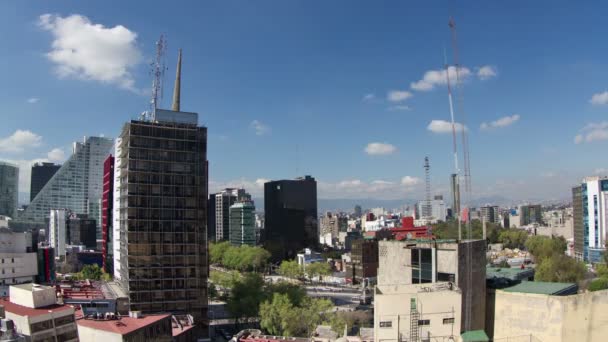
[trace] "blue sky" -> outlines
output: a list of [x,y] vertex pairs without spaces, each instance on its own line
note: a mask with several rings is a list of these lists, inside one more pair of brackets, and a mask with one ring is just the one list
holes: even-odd
[[[1,1],[0,37],[3,42],[0,85],[0,159],[18,162],[22,167],[22,192],[28,192],[27,165],[34,160],[62,161],[69,156],[72,142],[94,134],[115,137],[124,123],[148,108],[150,80],[148,64],[154,55],[154,43],[162,32],[168,37],[165,107],[169,107],[178,48],[183,48],[182,110],[199,112],[200,122],[209,128],[210,187],[214,190],[227,185],[242,185],[259,195],[264,179],[290,178],[307,173],[318,178],[320,198],[414,198],[422,196],[423,156],[430,156],[433,191],[447,193],[448,176],[453,170],[451,134],[430,130],[443,125],[430,125],[433,120],[449,120],[447,93],[441,71],[444,61],[444,49],[453,63],[448,20],[450,14],[457,21],[465,113],[470,143],[474,196],[500,195],[516,199],[568,198],[571,186],[585,175],[602,174],[608,166],[602,157],[608,141],[608,70],[606,66],[605,22],[606,4],[599,2],[578,3],[553,1],[471,2],[456,5],[456,1],[420,2],[392,1],[201,1],[179,2],[69,1],[42,2]],[[456,112],[457,120],[463,120],[463,111]]]

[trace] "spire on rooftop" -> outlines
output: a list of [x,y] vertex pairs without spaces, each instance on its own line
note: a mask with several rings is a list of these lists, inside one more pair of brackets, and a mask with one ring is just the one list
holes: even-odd
[[174,89],[172,106],[172,110],[175,111],[180,111],[180,98],[181,76],[181,70],[182,54],[182,50],[180,47],[178,55],[178,59],[176,71],[176,75]]

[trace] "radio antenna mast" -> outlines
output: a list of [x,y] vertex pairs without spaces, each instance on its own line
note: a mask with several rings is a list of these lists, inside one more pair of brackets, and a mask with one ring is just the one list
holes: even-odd
[[162,101],[163,93],[163,86],[164,74],[166,69],[164,56],[167,48],[167,43],[165,39],[163,34],[161,34],[159,39],[156,43],[156,49],[155,60],[151,64],[151,73],[153,77],[152,87],[151,110],[151,120],[154,121],[156,120],[156,110]]

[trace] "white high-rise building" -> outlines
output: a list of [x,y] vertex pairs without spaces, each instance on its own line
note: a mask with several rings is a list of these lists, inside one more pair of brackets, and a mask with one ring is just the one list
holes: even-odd
[[608,225],[608,178],[593,177],[589,177],[584,179],[581,185],[573,188],[573,207],[574,229],[574,248],[576,257],[585,261],[595,263],[602,262],[606,248]]
[[14,284],[33,283],[38,272],[37,253],[33,251],[32,232],[13,232],[5,228],[0,228],[0,267],[1,271],[0,278],[0,295],[4,297],[9,296],[9,286]]
[[88,137],[82,142],[75,142],[73,146],[73,154],[53,176],[36,196],[25,210],[17,215],[16,219],[11,222],[11,226],[17,226],[37,228],[45,226],[52,209],[65,208],[76,214],[85,214],[97,221],[97,226],[101,227],[101,212],[100,207],[103,183],[103,162],[110,152],[113,143],[111,139],[100,137]]
[[56,257],[65,257],[66,253],[66,235],[67,226],[66,228],[67,220],[69,214],[68,210],[64,209],[54,209],[50,210],[49,233],[49,242],[50,246],[54,248]]
[[[434,221],[446,221],[447,211],[446,206],[442,195],[436,195],[430,202],[430,218]],[[424,218],[425,209],[426,201],[419,201],[416,206],[416,211],[420,214],[420,218]]]

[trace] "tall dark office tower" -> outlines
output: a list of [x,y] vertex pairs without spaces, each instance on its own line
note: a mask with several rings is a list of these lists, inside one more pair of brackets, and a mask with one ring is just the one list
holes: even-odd
[[87,217],[87,215],[81,215],[73,214],[67,221],[67,241],[72,245],[83,245],[88,248],[92,249],[96,248],[96,229],[97,225],[95,220]]
[[31,172],[30,198],[30,203],[40,191],[53,176],[62,166],[52,163],[43,162],[32,165]]
[[178,62],[178,74],[172,111],[156,109],[151,118],[131,121],[124,126],[118,142],[115,166],[120,181],[115,194],[119,203],[119,251],[115,248],[114,259],[115,275],[123,288],[129,293],[130,309],[150,313],[166,312],[191,314],[202,335],[207,335],[207,283],[208,275],[207,252],[207,201],[208,189],[207,150],[207,128],[198,126],[198,114],[179,111],[179,74],[181,53]]
[[272,255],[273,260],[278,260],[286,258],[295,258],[296,254],[304,248],[316,246],[318,242],[317,201],[317,182],[311,175],[293,180],[283,180],[267,182],[264,186],[265,219],[264,240],[264,245]]

